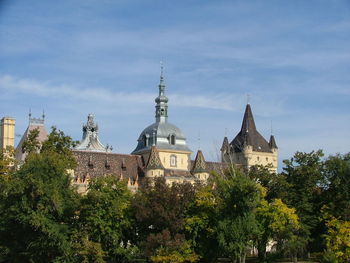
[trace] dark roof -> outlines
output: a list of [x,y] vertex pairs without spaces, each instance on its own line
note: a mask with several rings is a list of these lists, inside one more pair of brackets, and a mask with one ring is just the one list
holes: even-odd
[[164,169],[163,165],[162,164],[160,159],[159,154],[155,146],[152,146],[151,149],[150,153],[149,158],[145,167],[147,169]]
[[128,179],[137,180],[138,177],[144,175],[143,167],[142,162],[142,157],[137,155],[120,154],[104,152],[82,151],[77,150],[73,150],[73,153],[77,161],[78,165],[76,168],[74,173],[75,177],[86,177],[103,176],[108,174],[115,175],[124,179]]
[[235,152],[239,152],[242,151],[245,145],[249,145],[253,147],[253,151],[264,152],[271,152],[271,148],[270,148],[269,144],[257,130],[255,124],[254,119],[250,105],[251,104],[247,104],[245,111],[241,129],[240,131],[230,144]]
[[206,166],[206,162],[204,158],[203,154],[201,150],[198,150],[195,160],[192,167],[191,172],[192,174],[197,173],[207,172]]
[[269,145],[271,149],[277,149],[278,148],[276,143],[275,140],[274,136],[272,134],[270,137]]

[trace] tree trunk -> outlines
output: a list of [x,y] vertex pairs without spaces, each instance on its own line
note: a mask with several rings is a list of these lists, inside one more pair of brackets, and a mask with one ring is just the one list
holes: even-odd
[[246,252],[244,251],[241,257],[241,263],[245,263],[246,259]]
[[265,239],[263,240],[258,241],[257,247],[258,251],[258,257],[260,262],[264,262],[266,258],[266,246],[267,242]]

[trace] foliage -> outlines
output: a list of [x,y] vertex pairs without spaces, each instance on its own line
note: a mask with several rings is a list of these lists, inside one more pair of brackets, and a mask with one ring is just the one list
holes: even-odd
[[164,247],[162,246],[157,249],[154,256],[151,256],[151,261],[157,263],[170,263],[195,262],[198,260],[198,256],[195,254],[191,248],[190,244],[188,242],[184,241],[178,247],[170,246],[168,245]]
[[200,257],[202,262],[210,262],[216,259],[218,255],[218,248],[216,236],[215,227],[217,223],[217,204],[213,189],[213,185],[209,183],[209,185],[201,187],[196,191],[194,201],[191,205],[187,214],[185,221],[186,237],[191,243],[196,253]]
[[124,181],[120,181],[116,176],[106,176],[104,177],[98,177],[94,178],[90,181],[88,194],[82,198],[77,232],[78,231],[84,234],[87,243],[95,247],[97,252],[102,247],[101,256],[105,252],[110,262],[121,262],[127,258],[129,250],[128,241],[124,236],[130,227],[131,223],[129,213],[131,194]]
[[216,194],[218,201],[218,211],[219,217],[216,230],[218,238],[218,243],[223,255],[233,260],[245,258],[246,249],[250,241],[257,232],[258,231],[254,212],[264,195],[264,189],[246,176],[236,171],[234,176],[228,176],[227,179],[219,179],[217,182]]
[[[71,168],[74,161],[67,159],[70,157],[64,156],[55,148],[52,148],[52,152],[44,151],[40,154],[32,152],[23,165],[13,175],[12,179],[7,182],[7,195],[1,200],[0,225],[0,246],[5,247],[2,259],[8,262],[51,262],[70,257],[72,252],[71,247],[71,225],[74,218],[76,208],[78,203],[79,197],[70,184],[71,180],[66,168]],[[64,139],[65,135],[61,132],[58,139]]]
[[326,243],[327,248],[326,253],[329,257],[332,252],[338,263],[350,262],[350,221],[344,221],[337,219],[331,215],[326,223],[327,229],[327,234],[325,235]]
[[313,247],[318,250],[320,245],[316,238],[319,236],[320,214],[322,203],[322,196],[325,183],[323,172],[323,165],[321,159],[323,155],[322,151],[320,150],[315,152],[313,151],[309,153],[296,152],[294,156],[289,160],[284,161],[285,166],[282,173],[285,178],[286,183],[281,195],[282,200],[289,206],[295,208],[300,220],[302,229],[299,233],[298,240],[302,238],[304,242],[298,242],[299,244],[303,243],[308,244],[309,249]]
[[343,220],[350,220],[350,153],[347,154],[331,156],[325,161],[324,172],[327,183],[324,199],[325,204],[327,208],[328,213],[330,213],[334,216]]
[[40,151],[41,145],[39,141],[38,142],[39,130],[37,127],[36,129],[34,129],[29,132],[27,137],[25,141],[23,142],[22,147],[22,152],[25,153],[29,154],[32,153],[36,153]]
[[158,178],[147,183],[135,196],[133,200],[132,205],[134,211],[137,228],[138,238],[138,243],[143,250],[145,256],[149,258],[156,255],[161,252],[162,256],[167,250],[169,253],[175,249],[180,249],[185,241],[185,218],[191,204],[195,198],[195,187],[188,183],[167,185],[164,178]]
[[283,203],[281,199],[274,199],[270,204],[265,200],[262,201],[256,211],[256,216],[258,223],[259,229],[259,233],[257,236],[257,240],[259,255],[260,260],[265,260],[266,256],[266,248],[268,241],[272,239],[286,242],[286,243],[290,242],[289,238],[293,240],[293,235],[300,227],[299,219],[295,212],[295,208],[290,208]]

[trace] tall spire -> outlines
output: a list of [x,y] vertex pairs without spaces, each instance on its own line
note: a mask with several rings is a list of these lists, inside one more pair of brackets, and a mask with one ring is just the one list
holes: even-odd
[[241,131],[243,134],[251,132],[255,132],[256,130],[255,122],[253,116],[250,104],[247,104],[246,107],[242,124]]
[[164,79],[163,74],[163,64],[161,61],[161,70],[159,88],[159,96],[155,99],[156,105],[156,113],[155,118],[156,116],[156,122],[167,122],[167,117],[168,117],[167,113],[168,105],[167,107],[168,98],[164,95],[165,89]]

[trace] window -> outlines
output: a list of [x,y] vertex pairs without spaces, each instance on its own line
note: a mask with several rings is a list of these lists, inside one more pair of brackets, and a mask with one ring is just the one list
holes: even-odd
[[176,141],[176,138],[174,134],[172,135],[170,135],[170,143],[171,145],[175,145]]
[[145,134],[143,137],[143,143],[145,147],[148,147],[149,145],[149,134]]
[[170,166],[172,167],[176,167],[177,165],[177,156],[175,155],[171,155],[170,158]]

